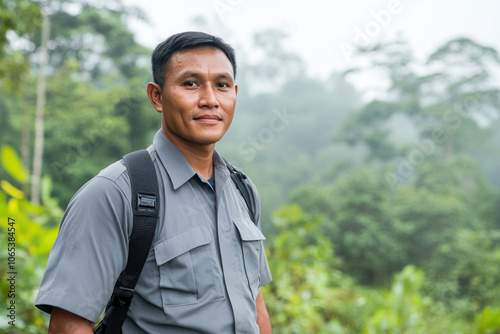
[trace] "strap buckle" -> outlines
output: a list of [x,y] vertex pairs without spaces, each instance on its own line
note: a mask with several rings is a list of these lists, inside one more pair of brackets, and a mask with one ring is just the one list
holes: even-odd
[[157,197],[153,195],[150,195],[142,193],[138,193],[137,196],[137,211],[143,213],[152,213],[156,212],[157,206]]
[[129,304],[130,304],[131,301],[134,294],[134,289],[128,288],[121,286],[119,287],[115,287],[111,300],[111,305],[119,307],[123,307]]

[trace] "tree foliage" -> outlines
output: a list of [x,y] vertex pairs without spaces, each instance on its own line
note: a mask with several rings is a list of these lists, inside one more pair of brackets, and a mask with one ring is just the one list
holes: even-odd
[[[8,39],[25,38],[34,33],[41,24],[41,13],[39,5],[35,2],[30,0],[0,0],[0,91],[11,92],[17,92],[21,86],[29,71],[29,64],[24,53],[11,47]],[[0,101],[0,122],[1,120],[1,111],[2,107]]]
[[328,239],[315,232],[319,222],[318,218],[305,215],[299,206],[284,207],[276,214],[274,223],[278,226],[280,233],[272,242],[269,248],[269,262],[273,280],[264,290],[269,310],[273,315],[273,327],[276,332],[293,333],[319,332],[324,326],[335,319],[335,301],[341,292],[338,286],[343,280],[342,274],[338,269],[332,246]]
[[[434,158],[443,159],[460,153],[474,154],[478,149],[482,150],[481,143],[490,140],[494,127],[489,131],[484,129],[494,125],[494,120],[499,116],[500,98],[499,88],[495,86],[492,74],[499,68],[500,60],[497,51],[466,38],[458,38],[446,43],[430,56],[424,65],[417,64],[407,44],[402,41],[387,42],[361,49],[360,53],[369,56],[372,64],[371,70],[376,69],[380,76],[384,76],[389,85],[387,93],[351,114],[336,138],[352,145],[362,144],[369,148],[369,159],[390,161],[399,155],[409,154],[415,148],[407,143],[413,140],[431,141],[434,148],[429,154]],[[403,139],[395,142],[391,136],[396,130],[393,120],[397,115],[411,122],[406,127],[408,134],[415,133],[414,137],[406,135]],[[363,72],[368,69],[351,69],[348,75]],[[425,68],[417,72],[417,66]]]

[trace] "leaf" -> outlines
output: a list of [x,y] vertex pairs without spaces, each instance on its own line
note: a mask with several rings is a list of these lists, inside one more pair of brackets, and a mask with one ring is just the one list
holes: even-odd
[[59,227],[55,227],[45,231],[43,237],[38,244],[36,250],[36,254],[40,255],[44,255],[49,254],[56,239],[59,231]]
[[9,146],[3,146],[1,150],[1,161],[4,168],[8,173],[18,181],[22,183],[27,182],[28,178],[28,174],[26,170],[23,166],[16,152]]
[[478,328],[478,333],[484,333],[488,330],[500,329],[500,310],[490,308],[488,305],[483,311],[475,316],[475,321]]
[[13,186],[12,184],[5,180],[1,180],[0,182],[0,186],[6,193],[14,198],[18,199],[22,199],[24,197],[24,193],[20,190]]
[[44,209],[41,205],[37,205],[32,203],[27,200],[22,200],[24,201],[20,201],[20,207],[23,212],[38,215],[43,215],[44,213]]

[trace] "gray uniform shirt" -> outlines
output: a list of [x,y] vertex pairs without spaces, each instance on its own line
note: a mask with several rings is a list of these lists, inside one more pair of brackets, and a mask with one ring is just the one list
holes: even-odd
[[[260,288],[272,280],[263,245],[264,236],[251,219],[246,203],[230,178],[226,165],[218,153],[214,153],[215,192],[205,179],[194,171],[177,148],[159,130],[148,150],[153,160],[158,176],[161,204],[155,239],[136,287],[134,295],[122,333],[258,333],[255,301]],[[71,200],[65,213],[58,236],[49,257],[48,263],[35,304],[48,313],[54,305],[95,322],[106,305],[117,279],[127,262],[129,237],[132,230],[132,219],[130,179],[123,162],[119,161],[111,165],[83,186]],[[249,181],[252,191],[252,205],[260,218],[260,201],[254,185]]]

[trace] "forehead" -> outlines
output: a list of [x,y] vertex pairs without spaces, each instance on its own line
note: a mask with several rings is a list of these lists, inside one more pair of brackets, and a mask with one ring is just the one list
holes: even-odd
[[222,73],[227,72],[230,76],[234,78],[233,68],[229,59],[223,51],[219,49],[211,47],[201,47],[197,48],[180,50],[173,53],[165,67],[165,74],[167,78],[172,75],[174,76],[179,75],[186,71],[210,73]]

